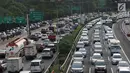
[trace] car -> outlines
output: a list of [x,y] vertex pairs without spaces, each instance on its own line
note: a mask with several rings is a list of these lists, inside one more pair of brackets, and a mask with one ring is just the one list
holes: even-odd
[[117,65],[120,60],[121,62],[122,58],[120,53],[114,53],[112,57],[111,56],[111,61],[113,65]]
[[94,45],[94,49],[93,47],[94,53],[101,53],[99,54],[103,55],[102,47],[103,48],[101,44],[97,43],[95,44]]
[[120,53],[121,49],[122,48],[118,45],[112,45],[109,47],[111,56],[115,53]]
[[76,51],[75,53],[74,51],[73,60],[79,61],[83,61],[81,62],[84,63],[83,59],[84,61],[84,56],[82,52],[78,51]]
[[100,53],[94,53],[90,58],[91,64],[95,64],[95,61],[99,59],[102,59],[103,58]]
[[83,36],[87,36],[89,35],[85,32],[84,32],[80,35]]
[[84,73],[84,66],[81,61],[73,61],[71,67],[71,73]]
[[31,71],[20,71],[20,73],[31,73]]
[[41,39],[43,40],[48,38],[48,35],[46,34],[42,34]]
[[84,42],[85,46],[89,45],[89,40],[88,36],[81,36],[80,41]]
[[117,66],[117,71],[119,71],[119,69],[123,68],[130,69],[129,63],[126,61],[119,61],[118,65]]
[[36,60],[32,60],[30,65],[30,69],[32,73],[37,72],[43,73],[42,72],[44,71],[45,67],[44,61],[40,59],[34,59]]
[[52,52],[51,48],[45,48],[44,50],[43,48],[42,54],[42,58],[52,58],[53,56],[53,50]]
[[94,63],[95,67],[95,73],[100,72],[108,73],[107,72],[107,67],[105,62],[102,58],[101,60],[96,60],[95,65]]
[[7,65],[6,60],[0,60],[0,64],[5,71],[7,69]]
[[130,73],[130,69],[126,68],[121,68],[116,72],[119,73]]
[[126,20],[124,20],[125,25],[129,25],[130,23],[130,22],[127,18]]
[[80,48],[79,51],[82,52],[82,53],[84,56],[85,59],[87,55],[87,50],[84,48]]
[[76,49],[78,52],[79,48],[84,48],[85,46],[84,42],[82,41],[78,41],[77,46],[76,44]]

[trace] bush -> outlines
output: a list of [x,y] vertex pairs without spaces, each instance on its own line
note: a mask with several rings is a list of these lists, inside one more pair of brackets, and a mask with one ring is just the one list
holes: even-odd
[[67,56],[70,51],[74,41],[79,32],[82,27],[80,24],[72,33],[73,34],[71,34],[64,36],[62,40],[60,41],[59,46],[59,52],[60,52],[59,56],[62,60],[62,62],[64,62],[62,57],[64,57],[64,61],[65,60]]

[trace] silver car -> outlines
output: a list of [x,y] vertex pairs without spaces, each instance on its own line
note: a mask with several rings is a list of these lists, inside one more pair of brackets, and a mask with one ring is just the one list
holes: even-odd
[[120,60],[121,62],[122,58],[120,53],[114,53],[112,57],[111,58],[112,64],[115,65],[113,64],[117,65]]
[[80,48],[79,50],[84,56],[85,59],[87,55],[87,52],[85,48]]
[[73,61],[73,62],[71,66],[71,73],[84,73],[84,66],[81,61]]
[[90,58],[91,63],[94,64],[95,64],[96,61],[100,59],[102,59],[102,57],[100,53],[94,53]]

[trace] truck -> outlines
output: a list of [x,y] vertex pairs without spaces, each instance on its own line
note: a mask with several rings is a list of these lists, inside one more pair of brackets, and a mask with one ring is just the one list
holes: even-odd
[[28,40],[29,43],[27,43],[29,44],[24,47],[24,52],[26,60],[30,59],[34,59],[37,55],[37,51],[35,43],[36,42],[32,40]]
[[16,39],[10,42],[6,45],[6,53],[5,57],[6,59],[12,57],[23,57],[24,56],[24,52],[23,48],[25,47],[27,40],[23,38],[16,38]]
[[7,69],[8,73],[19,73],[22,69],[23,71],[23,61],[22,57],[10,57],[12,58],[8,58],[7,61]]

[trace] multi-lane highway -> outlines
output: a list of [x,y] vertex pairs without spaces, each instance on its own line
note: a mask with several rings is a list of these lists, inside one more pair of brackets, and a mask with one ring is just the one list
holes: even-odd
[[[112,25],[112,27],[113,32],[115,39],[116,39],[120,40],[121,52],[120,51],[122,58],[123,61],[128,61],[130,63],[129,59],[130,57],[130,53],[129,55],[130,51],[129,52],[130,48],[129,50],[130,45],[130,41],[128,41],[128,40],[123,34],[120,28],[120,26],[122,22],[122,20],[118,20],[120,21],[116,21],[118,22]],[[100,32],[100,37],[103,48],[103,58],[105,61],[107,65],[107,73],[117,73],[117,65],[112,65],[111,60],[110,50],[108,49],[108,45],[107,41],[106,41],[103,39],[105,34],[104,29],[104,28],[102,25]],[[94,69],[94,65],[92,65],[90,61],[90,57],[91,57],[93,53],[92,53],[93,51],[92,50],[93,44],[90,45],[86,47],[85,47],[87,51],[87,56],[84,60],[84,73],[95,73]],[[91,28],[89,31],[88,35],[91,40],[91,44],[93,39],[92,37],[94,32],[94,28]],[[71,63],[70,63],[67,73],[71,73],[70,72]]]

